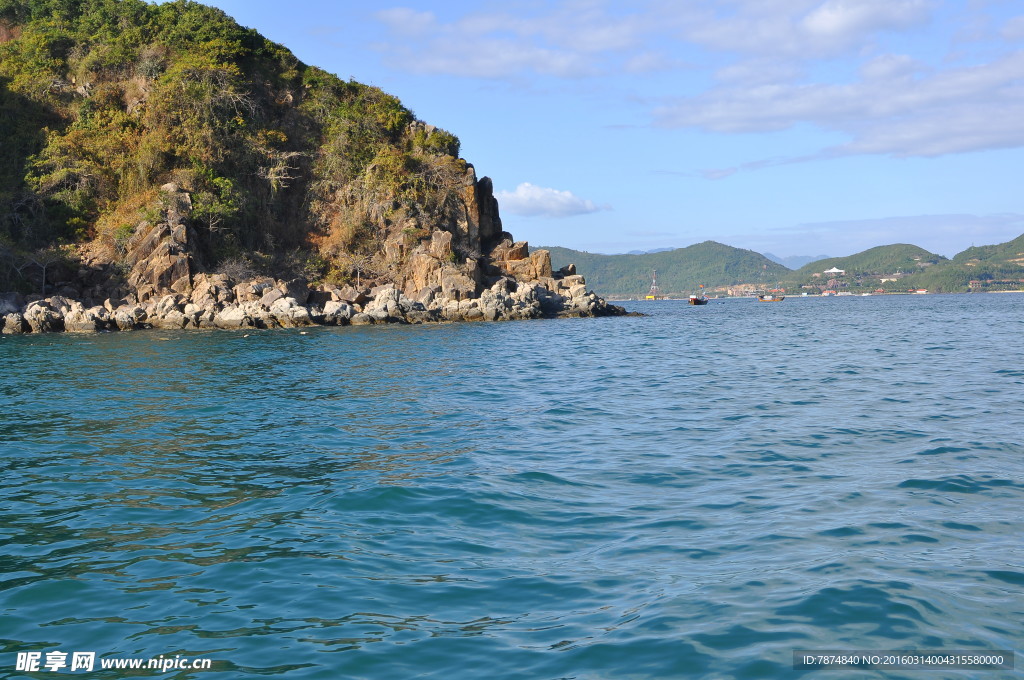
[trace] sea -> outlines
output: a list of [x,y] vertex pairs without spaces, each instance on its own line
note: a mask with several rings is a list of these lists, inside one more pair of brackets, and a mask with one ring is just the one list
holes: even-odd
[[581,680],[711,678],[1020,678],[1024,617],[1024,302],[1021,293],[713,301],[703,308],[672,300],[623,303],[644,316],[411,326],[35,335],[0,338],[0,678],[199,678]]

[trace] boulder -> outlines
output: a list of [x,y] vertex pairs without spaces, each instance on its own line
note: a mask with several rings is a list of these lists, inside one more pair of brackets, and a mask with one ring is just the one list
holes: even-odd
[[143,307],[136,305],[127,305],[116,308],[111,316],[114,323],[119,330],[126,331],[142,327],[148,318],[148,314]]
[[[168,290],[183,293],[190,292],[192,285],[192,261],[189,249],[188,229],[182,224],[166,222],[154,226],[144,222],[137,227],[135,233],[129,241],[126,259],[131,268],[127,278],[128,284],[137,294],[139,299],[145,301]],[[167,213],[178,212],[176,208],[169,208]]]
[[351,325],[355,326],[366,325],[370,325],[374,323],[374,319],[370,315],[363,313],[357,313],[353,314],[350,320]]
[[349,322],[355,312],[349,303],[333,300],[324,304],[322,310],[320,323],[328,325],[343,325]]
[[62,296],[56,295],[45,299],[45,302],[50,309],[62,316],[72,309],[75,304],[81,307],[80,303],[72,303],[72,301]]
[[362,305],[369,301],[369,298],[364,291],[359,290],[349,285],[335,291],[334,292],[337,299],[348,303],[352,305]]
[[441,286],[442,268],[442,261],[447,262],[448,258],[440,259],[431,254],[420,252],[413,252],[405,266],[406,278],[406,288],[410,293],[428,287]]
[[150,320],[151,324],[154,328],[158,328],[170,330],[175,330],[184,328],[189,324],[189,320],[183,312],[173,307],[161,314],[158,314]]
[[441,292],[443,296],[455,300],[469,299],[476,296],[477,286],[476,282],[459,269],[453,266],[448,265],[441,268]]
[[218,328],[229,329],[250,328],[255,326],[253,319],[247,312],[246,308],[236,305],[229,305],[215,314],[213,320],[213,325]]
[[0,333],[7,334],[21,334],[30,331],[29,327],[21,313],[17,312],[11,312],[0,317]]
[[275,302],[286,297],[285,293],[278,288],[273,288],[266,291],[260,299],[260,305],[269,310]]
[[307,304],[309,295],[309,288],[308,281],[303,278],[296,278],[287,282],[283,282],[278,285],[278,289],[287,297],[294,299],[299,305],[303,305]]
[[62,315],[52,309],[42,301],[36,301],[28,304],[23,314],[24,319],[33,333],[56,332],[62,331],[64,328]]
[[289,327],[308,326],[314,323],[307,308],[299,304],[296,299],[289,297],[285,297],[275,301],[270,307],[270,312],[279,324],[284,327]]
[[106,329],[108,325],[107,310],[98,306],[86,309],[79,305],[77,305],[68,311],[64,318],[64,324],[66,332],[91,332],[100,331]]
[[577,274],[577,269],[575,264],[569,264],[559,269],[556,273],[556,278],[559,277],[563,278]]

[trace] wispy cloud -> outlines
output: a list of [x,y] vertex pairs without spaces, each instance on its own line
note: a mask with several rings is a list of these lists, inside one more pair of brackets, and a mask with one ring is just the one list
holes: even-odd
[[[391,35],[380,48],[393,67],[417,73],[506,80],[539,77],[570,79],[600,77],[609,91],[619,86],[623,97],[637,79],[660,72],[695,73],[701,67],[709,77],[689,79],[689,90],[669,93],[650,109],[655,126],[729,134],[787,130],[803,124],[843,135],[845,143],[781,163],[802,162],[844,155],[930,156],[1024,146],[1024,53],[1014,41],[1024,40],[1024,16],[1006,18],[972,38],[986,49],[969,61],[955,61],[955,51],[963,47],[964,36],[946,36],[948,53],[921,55],[887,53],[881,48],[887,35],[925,31],[944,5],[936,0],[657,0],[561,0],[550,4],[508,4],[501,10],[482,10],[443,20],[433,13],[398,6],[375,13]],[[711,179],[779,164],[774,161],[756,161],[734,169],[702,171]],[[985,19],[976,4],[964,9],[964,19]]]
[[434,14],[401,7],[381,10],[375,15],[395,37],[379,47],[393,66],[414,72],[484,78],[515,78],[532,75],[575,78],[599,75],[606,72],[610,55],[619,54],[620,68],[658,70],[670,63],[665,57],[648,54],[643,37],[649,32],[650,18],[634,12],[609,12],[602,3],[564,2],[539,13],[485,12],[472,13],[448,22],[440,22]]
[[863,66],[860,81],[843,84],[775,84],[752,87],[724,86],[656,110],[657,123],[669,127],[695,127],[718,132],[759,132],[786,129],[803,122],[848,134],[851,141],[832,150],[833,155],[872,153],[899,156],[930,156],[1024,145],[1024,50],[986,64],[930,72],[907,56],[884,55]]
[[917,245],[935,253],[950,257],[973,245],[991,245],[1014,239],[1024,233],[1024,215],[1015,213],[986,215],[966,214],[936,214],[900,216],[876,219],[860,219],[807,223],[750,234],[743,239],[750,247],[760,251],[782,252],[795,255],[826,252],[833,256],[847,256],[872,247],[899,242]]
[[592,201],[578,197],[569,191],[541,187],[525,182],[518,185],[514,191],[499,191],[495,194],[502,211],[521,216],[570,217],[610,209],[608,206],[599,206]]
[[695,4],[702,11],[687,15],[682,33],[688,40],[721,51],[777,57],[806,58],[835,56],[868,43],[880,32],[901,30],[927,21],[933,3],[927,0],[777,0],[736,0],[727,3],[703,2]]

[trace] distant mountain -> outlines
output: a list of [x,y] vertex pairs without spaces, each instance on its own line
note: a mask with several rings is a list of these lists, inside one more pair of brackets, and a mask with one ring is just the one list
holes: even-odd
[[638,255],[655,253],[669,251],[674,249],[666,246],[665,248],[658,248],[644,251],[642,250],[632,250],[625,254]]
[[[821,260],[806,265],[784,279],[785,286],[818,289],[832,288],[854,292],[881,289],[890,292],[902,292],[915,289],[926,289],[932,292],[958,292],[1019,289],[1024,287],[1024,235],[1006,243],[970,248],[949,259],[912,245],[900,244],[876,247],[847,257]],[[834,268],[843,270],[843,274],[826,274],[825,271]]]
[[812,262],[827,259],[831,256],[826,255],[808,256],[796,256],[780,257],[768,252],[762,254],[768,259],[794,270],[798,269]]
[[1012,240],[1001,244],[972,247],[956,255],[949,261],[902,281],[907,287],[924,288],[938,292],[1017,290],[1024,288],[1024,234]]
[[910,273],[948,260],[946,258],[910,244],[895,244],[875,247],[846,257],[827,258],[809,263],[794,272],[794,278],[800,278],[834,268],[842,269],[848,273],[863,276],[877,275],[882,276],[899,272]]
[[571,263],[586,277],[588,288],[600,291],[604,295],[643,295],[649,291],[653,272],[657,270],[658,283],[662,293],[680,295],[697,290],[702,283],[708,289],[739,284],[775,285],[777,281],[792,273],[789,269],[753,251],[737,248],[711,241],[707,241],[684,248],[643,254],[603,255],[558,247],[540,247],[550,252],[553,267],[557,269]]
[[1024,234],[1014,239],[1002,244],[974,247],[969,248],[953,257],[952,262],[960,265],[975,266],[983,264],[994,264],[1018,266],[1024,264]]

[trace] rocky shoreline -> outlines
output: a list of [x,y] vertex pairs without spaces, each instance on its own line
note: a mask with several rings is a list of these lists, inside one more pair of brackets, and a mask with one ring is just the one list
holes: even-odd
[[0,295],[0,333],[9,335],[29,333],[126,331],[150,328],[165,329],[205,329],[290,328],[319,325],[332,326],[397,323],[412,324],[436,322],[517,320],[541,318],[615,316],[628,314],[623,308],[610,304],[585,288],[584,277],[564,271],[551,278],[553,290],[536,281],[522,282],[503,276],[474,298],[460,299],[446,296],[439,287],[427,287],[411,298],[391,283],[364,290],[327,285],[312,287],[302,280],[255,279],[236,284],[223,275],[196,274],[189,294],[171,292],[141,303],[132,294],[123,299],[105,299],[102,304],[91,305],[59,295],[47,297],[9,293]]
[[304,278],[289,279],[205,271],[197,265],[204,259],[189,217],[193,210],[191,196],[174,183],[161,186],[159,220],[139,222],[126,242],[118,270],[109,256],[80,249],[76,264],[48,280],[44,272],[39,285],[56,293],[49,296],[0,293],[0,334],[124,331],[148,328],[173,329],[204,328],[233,329],[473,321],[488,321],[567,317],[620,316],[628,313],[587,290],[585,280],[572,265],[553,272],[548,250],[531,251],[525,241],[514,242],[508,233],[502,231],[489,179],[477,181],[471,165],[466,173],[466,221],[455,224],[452,231],[437,228],[411,248],[401,236],[382,242],[380,255],[394,273],[357,285],[311,284]]

